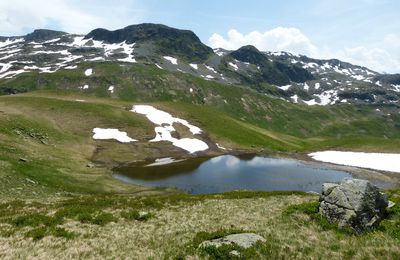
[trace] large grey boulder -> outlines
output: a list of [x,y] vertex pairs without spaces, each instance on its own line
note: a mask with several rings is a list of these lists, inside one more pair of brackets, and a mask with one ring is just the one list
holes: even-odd
[[211,246],[219,247],[223,245],[236,245],[245,248],[249,248],[259,241],[263,242],[267,241],[262,236],[252,233],[238,233],[240,234],[236,234],[228,235],[224,237],[211,240],[208,240],[201,243],[199,247],[203,248]]
[[382,218],[388,205],[388,201],[386,195],[368,181],[359,179],[344,179],[340,184],[328,183],[323,184],[322,193],[320,200],[319,212],[326,217],[329,222],[334,223],[338,223],[339,228],[348,227],[359,233],[377,224]]

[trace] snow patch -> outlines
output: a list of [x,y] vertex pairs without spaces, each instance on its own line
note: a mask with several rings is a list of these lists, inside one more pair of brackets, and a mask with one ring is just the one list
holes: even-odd
[[175,65],[178,65],[177,59],[169,56],[163,56],[164,59],[169,61],[170,62]]
[[284,86],[277,86],[278,88],[284,91],[286,91],[292,86],[290,85],[286,85]]
[[77,65],[71,65],[73,66],[68,66],[64,68],[66,69],[76,69],[77,67]]
[[189,64],[193,69],[198,70],[198,65],[196,64]]
[[324,151],[320,152],[311,153],[308,155],[315,160],[325,162],[337,164],[356,167],[373,169],[378,170],[394,172],[400,172],[400,164],[398,163],[400,160],[400,154],[380,153],[349,152],[335,151]]
[[235,64],[231,62],[228,63],[230,67],[231,65],[232,69],[233,67],[236,72],[238,70],[238,66]]
[[43,44],[52,43],[56,42],[60,40],[60,38],[57,38],[53,39],[43,42]]
[[352,75],[351,77],[357,80],[361,80],[360,81],[365,79],[366,78],[362,75]]
[[98,140],[103,140],[114,139],[122,143],[127,143],[136,141],[138,140],[133,139],[128,136],[126,132],[119,131],[118,129],[114,129],[108,128],[107,129],[101,128],[94,128],[93,131],[94,134],[92,138]]
[[316,63],[308,63],[304,65],[303,68],[307,69],[308,68],[314,68],[318,67],[318,64]]
[[400,85],[392,85],[392,87],[393,87],[395,92],[400,92]]
[[206,68],[211,71],[215,73],[216,74],[218,74],[216,70],[213,68],[207,65],[205,65]]
[[314,100],[316,99],[314,99],[307,101],[303,101],[304,103],[310,106],[317,105],[319,104]]
[[14,40],[7,39],[6,41],[2,42],[0,42],[0,48],[2,48],[13,44],[20,43],[26,41],[22,38],[18,38],[20,39],[12,39]]
[[179,139],[172,137],[171,133],[175,131],[175,129],[173,126],[174,123],[179,123],[187,127],[193,135],[199,134],[203,131],[201,129],[191,124],[187,121],[173,116],[166,112],[157,109],[152,106],[148,105],[134,105],[131,111],[136,113],[145,115],[149,120],[159,126],[155,127],[156,137],[149,142],[167,141],[171,142],[175,146],[183,149],[191,153],[207,150],[209,146],[204,142],[198,139],[192,138],[185,138]]
[[93,72],[93,69],[91,68],[87,69],[86,69],[84,73],[86,76],[91,76]]
[[298,95],[296,94],[292,96],[291,95],[291,99],[292,99],[294,103],[298,103]]
[[108,90],[110,93],[114,93],[114,86],[110,86],[109,85]]

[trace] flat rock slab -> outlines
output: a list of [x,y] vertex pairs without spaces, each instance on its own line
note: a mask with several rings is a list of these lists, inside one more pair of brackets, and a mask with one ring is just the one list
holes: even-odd
[[211,240],[208,240],[201,243],[199,247],[203,248],[211,246],[219,247],[223,245],[236,245],[244,248],[248,248],[252,247],[255,243],[259,242],[264,242],[267,240],[261,236],[254,233],[239,233],[241,234],[236,234],[228,235],[224,237]]

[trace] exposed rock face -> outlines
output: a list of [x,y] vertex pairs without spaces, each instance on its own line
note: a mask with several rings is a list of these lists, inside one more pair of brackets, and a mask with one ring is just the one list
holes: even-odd
[[388,205],[388,201],[386,195],[381,192],[376,186],[372,185],[369,181],[357,179],[346,179],[340,184],[327,183],[323,184],[320,207],[319,208],[320,213],[327,218],[330,223],[338,223],[339,227],[350,227],[358,233],[360,233],[378,223],[384,215],[385,209]]
[[236,234],[228,235],[224,237],[206,241],[202,242],[199,247],[203,247],[201,248],[212,246],[219,247],[223,245],[234,245],[232,244],[245,248],[249,248],[259,241],[263,242],[267,241],[264,238],[259,235],[252,233],[243,233],[239,234]]

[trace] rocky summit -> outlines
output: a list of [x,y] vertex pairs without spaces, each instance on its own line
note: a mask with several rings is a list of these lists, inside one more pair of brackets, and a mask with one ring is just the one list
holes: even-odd
[[327,218],[330,223],[338,223],[339,228],[349,227],[359,233],[360,233],[376,225],[383,218],[388,202],[386,195],[381,192],[376,186],[372,185],[369,181],[357,179],[346,179],[339,184],[327,183],[323,185],[320,205],[319,210],[322,215]]

